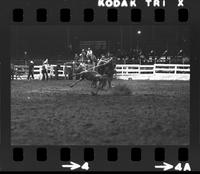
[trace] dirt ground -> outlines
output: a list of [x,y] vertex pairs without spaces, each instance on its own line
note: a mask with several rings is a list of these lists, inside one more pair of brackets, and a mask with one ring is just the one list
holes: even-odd
[[103,91],[97,96],[92,96],[90,85],[86,80],[82,82],[73,88],[68,87],[71,81],[59,80],[61,81],[11,81],[11,139],[12,145],[184,145],[189,144],[189,82],[181,81],[129,81],[115,80],[112,85],[125,84],[132,90],[132,95],[128,96],[117,96],[111,95],[110,90]]

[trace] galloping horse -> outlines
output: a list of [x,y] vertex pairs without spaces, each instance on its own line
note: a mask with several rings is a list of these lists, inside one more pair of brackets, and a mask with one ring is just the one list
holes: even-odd
[[78,68],[75,69],[75,76],[79,78],[79,80],[78,80],[74,83],[69,86],[72,87],[74,86],[81,81],[85,79],[92,82],[91,85],[91,87],[95,87],[95,88],[97,87],[97,83],[101,81],[102,80],[102,76],[97,72],[92,69],[94,68],[87,68],[87,65],[83,64],[80,64]]
[[72,87],[79,83],[81,81],[85,79],[92,82],[91,85],[91,87],[97,88],[96,89],[95,95],[101,89],[103,89],[106,85],[107,81],[109,85],[109,88],[111,88],[111,82],[113,79],[113,75],[114,75],[116,71],[115,70],[115,66],[116,66],[113,60],[113,58],[112,58],[106,61],[100,61],[98,65],[95,67],[88,68],[86,64],[80,64],[78,68],[75,69],[75,76],[79,76],[80,79],[75,82],[69,86]]
[[97,68],[96,68],[98,73],[102,75],[105,80],[101,81],[104,82],[100,85],[102,85],[102,88],[106,86],[106,83],[107,81],[110,89],[112,87],[111,83],[113,79],[113,75],[116,73],[115,66],[116,68],[116,64],[114,62],[113,58],[111,58],[107,61],[103,61],[99,60],[101,61],[97,64]]

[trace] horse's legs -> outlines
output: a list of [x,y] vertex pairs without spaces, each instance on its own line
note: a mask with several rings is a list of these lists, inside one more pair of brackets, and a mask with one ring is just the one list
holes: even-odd
[[111,79],[108,79],[109,88],[113,87],[111,85]]
[[102,88],[106,87],[107,81],[107,79],[104,79],[103,82]]
[[74,83],[69,86],[72,87],[73,87],[81,81],[84,79],[82,78],[81,78],[75,82]]
[[96,95],[97,95],[100,89],[101,89],[101,85],[100,87],[101,83],[99,83],[96,88],[95,96]]
[[98,81],[96,79],[94,82],[94,88],[98,87],[97,86]]
[[97,88],[98,87],[99,89],[103,89],[103,79],[100,79],[98,82]]
[[96,88],[96,81],[93,80],[91,84],[92,89],[93,88]]

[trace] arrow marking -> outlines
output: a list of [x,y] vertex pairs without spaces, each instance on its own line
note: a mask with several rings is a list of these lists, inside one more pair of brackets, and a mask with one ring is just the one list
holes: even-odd
[[156,168],[160,169],[158,168],[163,169],[163,171],[167,171],[173,168],[174,166],[165,162],[163,162],[163,165],[158,165],[154,167]]
[[80,165],[75,163],[71,161],[69,165],[62,165],[63,168],[70,168],[70,170],[74,170],[80,168]]

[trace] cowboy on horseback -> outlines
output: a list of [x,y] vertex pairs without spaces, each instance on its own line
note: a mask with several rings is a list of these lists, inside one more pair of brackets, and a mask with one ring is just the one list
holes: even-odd
[[93,51],[89,48],[88,48],[86,56],[88,59],[92,61]]
[[97,67],[103,64],[105,65],[111,61],[112,61],[113,58],[112,57],[110,58],[106,58],[103,54],[102,56],[98,62],[97,65]]
[[113,58],[111,57],[106,58],[105,56],[102,56],[100,60],[98,61],[97,66],[90,64],[86,64],[85,62],[81,62],[77,69],[76,68],[76,72],[75,77],[79,76],[78,80],[74,83],[69,86],[73,87],[74,86],[81,81],[85,79],[92,82],[91,86],[98,89],[97,90],[96,93],[106,85],[107,80],[109,84],[109,87],[111,87],[111,80],[112,82],[115,67],[113,64]]
[[[113,61],[113,57],[110,57],[106,58],[103,54],[101,58],[97,64],[97,71],[101,74],[103,78],[101,86],[102,86],[102,89],[105,85],[106,87],[106,83],[107,81],[110,89],[111,87],[111,81],[113,80],[113,76],[116,72],[115,69],[115,65]],[[109,53],[108,55],[110,55]]]
[[80,60],[79,58],[80,62],[85,62],[86,60],[86,53],[84,49],[82,49],[82,51],[80,55],[79,54],[80,58]]

